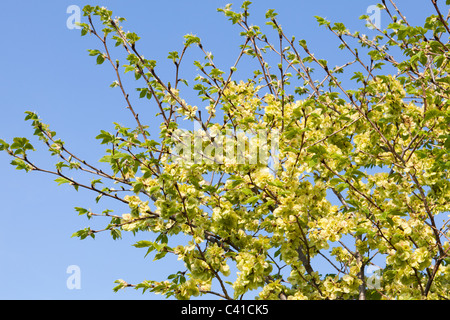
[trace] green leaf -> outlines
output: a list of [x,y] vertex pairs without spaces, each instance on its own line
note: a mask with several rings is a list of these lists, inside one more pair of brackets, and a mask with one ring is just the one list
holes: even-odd
[[100,160],[99,158],[99,162],[101,162],[110,163],[112,159],[113,158],[109,155],[107,155],[103,156]]
[[62,177],[60,177],[54,180],[54,181],[58,183],[58,185],[61,185],[65,183],[69,183],[71,182],[67,179]]
[[113,159],[114,159],[118,160],[123,158],[124,159],[130,159],[132,158],[130,154],[121,152],[117,152],[115,153],[110,157]]
[[102,139],[101,145],[102,144],[106,144],[114,141],[115,140],[115,136],[112,134],[103,130],[101,130],[101,135],[100,133],[97,137],[96,135],[96,139]]
[[84,239],[88,236],[92,236],[90,237],[95,238],[95,233],[88,227],[73,233],[71,237],[79,237],[81,241],[82,240]]
[[236,176],[231,177],[233,178],[230,177],[230,178],[233,182],[231,184],[231,188],[235,188],[236,187],[245,181],[244,180],[244,179],[240,177]]
[[117,292],[122,289],[126,287],[127,287],[128,284],[125,281],[121,280],[117,280],[115,281],[114,282],[114,283],[118,283],[119,284],[112,289],[114,290],[112,291]]
[[104,58],[103,54],[99,54],[97,57],[97,61],[96,59],[97,64],[99,64],[99,65],[103,63],[105,60],[105,56]]
[[332,30],[334,30],[338,32],[339,33],[344,33],[346,29],[345,25],[342,23],[337,22],[337,24],[336,22],[332,28]]
[[319,16],[314,16],[319,24],[319,26],[324,25],[328,26],[330,25],[330,21],[327,20]]
[[303,40],[299,40],[299,45],[303,47],[304,48],[308,47],[307,46],[307,44],[306,40],[302,39]]
[[153,242],[145,240],[141,240],[132,245],[137,248],[151,247],[155,244]]
[[81,36],[85,36],[89,31],[90,33],[90,28],[88,24],[86,23],[78,23],[78,22],[75,24],[81,27]]
[[355,72],[353,77],[350,78],[350,80],[356,79],[358,83],[359,82],[363,82],[364,80],[364,76],[362,72]]
[[247,0],[246,2],[245,0],[241,6],[242,9],[247,10],[248,10],[249,6],[253,3],[252,2]]
[[275,18],[278,14],[275,11],[275,9],[270,9],[266,12],[265,16],[267,19],[271,19]]
[[28,115],[25,117],[25,121],[30,120],[39,120],[38,115],[36,113],[28,111],[24,112]]
[[247,204],[249,204],[254,205],[259,199],[260,201],[261,196],[259,193],[258,195],[256,195],[247,199],[244,203]]
[[442,82],[448,84],[450,84],[450,77],[447,76],[447,77],[440,78],[435,81]]
[[349,187],[350,186],[346,183],[341,183],[335,186],[335,190],[338,192],[341,192]]
[[172,59],[175,62],[179,57],[179,55],[177,51],[171,51],[173,52],[169,52],[168,59]]
[[450,150],[450,134],[446,136],[446,141],[444,143],[444,147],[449,150]]
[[16,166],[16,170],[25,170],[27,172],[33,169],[26,163],[22,160],[18,159],[15,159],[11,161],[11,165],[12,165]]
[[102,197],[104,195],[101,193],[99,193],[97,197],[95,199],[96,203],[98,203]]
[[330,180],[329,183],[331,186],[335,186],[337,184],[342,182],[342,179],[338,178],[334,178]]
[[121,231],[118,229],[111,229],[111,235],[114,241],[115,240],[120,239],[121,237]]
[[132,44],[138,41],[140,38],[137,34],[133,32],[129,32],[128,34],[127,32],[126,39]]
[[179,276],[176,274],[172,274],[168,276],[167,279],[170,280],[175,278]]
[[434,119],[440,116],[445,116],[445,112],[442,111],[438,109],[431,109],[426,112],[424,116],[424,120],[422,121],[427,122],[429,120]]
[[88,213],[90,211],[84,208],[78,207],[73,208],[78,212],[78,215],[83,215]]
[[8,149],[9,148],[9,144],[4,141],[5,140],[0,139],[0,151],[3,151]]
[[160,188],[160,186],[154,186],[150,188],[149,193],[152,194],[159,190]]
[[141,240],[141,241],[136,242],[133,246],[137,248],[144,248],[148,247],[149,248],[146,253],[144,257],[145,257],[151,252],[155,250],[161,250],[161,249],[164,245],[159,244],[154,242],[145,240]]
[[327,153],[327,149],[324,146],[320,145],[314,145],[316,146],[312,146],[307,149],[308,151],[309,152],[321,156],[319,155],[323,155]]
[[63,162],[59,162],[55,164],[55,168],[56,166],[57,170],[61,171],[60,170],[65,167],[69,167],[68,165]]
[[397,208],[393,209],[392,209],[387,212],[388,215],[401,216],[407,216],[407,214],[403,211]]
[[194,35],[190,34],[184,36],[185,40],[184,46],[188,47],[192,44],[199,44],[200,42],[200,38]]
[[21,151],[14,154],[25,154],[25,151],[28,150],[34,150],[34,147],[30,144],[28,139],[26,138],[21,138],[17,137],[13,139],[13,144],[9,147],[13,150],[16,150]]
[[365,20],[369,19],[369,15],[365,14],[366,15],[362,15],[358,18],[361,20]]
[[146,142],[142,144],[142,146],[150,148],[154,148],[159,145],[161,144],[153,140],[147,140]]
[[213,68],[210,73],[211,77],[216,79],[220,77],[223,73],[224,75],[224,71],[221,70],[216,68]]
[[101,54],[101,53],[100,51],[96,49],[94,50],[89,49],[86,51],[89,51],[89,56],[95,56]]
[[96,184],[101,183],[102,183],[101,179],[95,179],[91,181],[91,187],[94,188]]
[[135,66],[131,65],[124,65],[125,68],[124,73],[130,72],[131,71],[135,71]]
[[164,258],[164,256],[169,252],[165,251],[164,251],[157,253],[154,258],[153,261],[159,260],[163,258]]
[[136,182],[133,187],[133,189],[134,193],[138,194],[144,186],[142,182]]
[[143,98],[147,95],[148,89],[146,88],[144,88],[140,90],[140,93],[139,98]]
[[322,67],[326,67],[328,63],[326,60],[322,59],[318,59],[318,60]]

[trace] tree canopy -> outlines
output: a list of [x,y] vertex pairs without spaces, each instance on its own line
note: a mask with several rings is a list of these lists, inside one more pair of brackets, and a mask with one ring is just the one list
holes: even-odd
[[[385,29],[373,23],[368,15],[360,16],[379,33],[371,39],[359,31],[349,31],[344,24],[316,16],[318,24],[336,36],[341,50],[352,58],[343,65],[334,67],[310,50],[306,41],[285,34],[274,9],[266,11],[266,25],[262,27],[250,23],[251,1],[244,1],[237,10],[230,4],[217,10],[241,30],[242,44],[233,66],[224,68],[217,65],[200,38],[191,34],[185,36],[181,52],[173,51],[167,55],[174,65],[174,80],[166,81],[160,75],[156,61],[144,57],[139,48],[140,36],[123,29],[124,18],[115,16],[107,8],[87,5],[83,9],[85,21],[81,23],[81,35],[96,37],[100,46],[87,52],[100,64],[109,64],[116,75],[110,87],[121,92],[135,124],[133,129],[115,123],[115,132],[101,130],[96,138],[109,149],[99,161],[109,166],[107,171],[75,154],[36,113],[28,111],[25,120],[30,121],[35,135],[57,160],[54,169],[46,169],[32,161],[33,145],[28,138],[18,137],[9,143],[0,139],[0,150],[9,154],[16,169],[53,175],[58,184],[69,184],[77,191],[82,188],[92,191],[98,203],[103,198],[115,199],[128,213],[116,215],[111,207],[97,213],[82,207],[75,207],[76,212],[90,219],[106,219],[105,228],[96,230],[87,227],[73,234],[82,239],[109,232],[113,239],[119,239],[123,232],[146,232],[156,236],[154,241],[142,240],[134,243],[157,260],[173,254],[179,261],[179,272],[133,284],[117,279],[114,291],[130,287],[181,299],[210,294],[225,299],[239,299],[253,294],[258,299],[450,299],[450,203],[449,160],[450,140],[449,13],[448,7],[433,0],[429,3],[436,11],[419,26],[411,25],[394,2],[382,0],[378,6],[391,20]],[[197,50],[201,59],[193,61],[199,73],[191,79],[182,79],[180,73],[187,50]],[[129,97],[135,93],[155,110],[154,119],[142,119]],[[188,88],[197,93],[203,105],[193,105],[182,97]],[[243,62],[254,66],[254,73],[236,79],[237,70]],[[122,79],[131,75],[136,81],[136,92],[127,92]],[[148,130],[158,125],[160,135],[153,137]],[[124,53],[126,62],[115,58]],[[80,179],[69,176],[75,170]],[[322,272],[325,265],[334,272]]]

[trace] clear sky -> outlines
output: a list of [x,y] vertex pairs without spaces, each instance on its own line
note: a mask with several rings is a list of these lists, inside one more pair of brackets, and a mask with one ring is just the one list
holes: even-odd
[[[164,77],[173,78],[173,68],[167,57],[168,52],[182,49],[183,35],[193,33],[201,38],[206,50],[214,54],[216,63],[226,70],[233,64],[239,49],[239,28],[233,25],[215,9],[231,2],[238,8],[243,1],[220,0],[124,1],[113,0],[88,2],[71,0],[23,1],[4,1],[0,13],[0,27],[2,31],[0,86],[0,138],[10,142],[16,136],[31,137],[33,132],[28,122],[23,121],[27,110],[35,111],[58,135],[74,153],[94,163],[101,157],[104,149],[95,138],[101,129],[112,130],[114,121],[132,125],[132,121],[119,90],[108,88],[115,79],[112,69],[106,64],[97,67],[93,58],[88,56],[87,49],[100,48],[94,37],[81,37],[79,30],[68,29],[66,22],[70,15],[66,9],[71,5],[101,5],[113,10],[113,15],[126,17],[125,30],[134,31],[140,36],[139,50],[145,57],[159,61],[157,70]],[[53,177],[14,170],[6,153],[0,153],[0,215],[2,227],[0,233],[0,299],[157,299],[162,297],[130,289],[113,293],[114,280],[122,278],[133,284],[149,278],[161,278],[174,270],[174,260],[154,262],[150,259],[144,259],[145,249],[137,249],[131,246],[136,241],[153,236],[144,233],[133,237],[123,234],[125,238],[114,242],[107,232],[98,234],[95,240],[71,238],[72,233],[89,225],[94,229],[99,226],[97,222],[78,216],[73,208],[77,206],[91,209],[98,213],[107,208],[114,209],[115,214],[127,213],[127,208],[108,201],[95,202],[95,194],[84,191],[75,192],[73,188],[66,185],[58,187]],[[364,14],[369,6],[378,3],[374,0],[318,0],[283,0],[277,1],[255,0],[251,8],[251,17],[255,24],[263,26],[266,9],[273,8],[278,12],[278,19],[288,35],[295,35],[297,39],[306,39],[315,56],[330,60],[330,65],[344,64],[345,60],[339,58],[338,41],[316,22],[314,15],[322,16],[334,22],[343,22],[352,31],[360,29],[362,33],[373,34],[358,17]],[[425,14],[432,9],[430,1],[420,0],[402,0],[397,2],[411,23],[423,23]],[[156,127],[160,124],[154,122],[155,106],[139,102],[131,80],[127,85],[144,123]],[[39,149],[31,158],[35,163],[52,169],[55,161],[35,139],[31,141]],[[68,289],[66,282],[69,276],[67,268],[73,265],[78,266],[81,273],[81,289]],[[197,73],[191,62],[193,58],[202,59],[194,49],[185,62],[184,79],[193,80]],[[389,18],[382,12],[380,25],[385,28]]]

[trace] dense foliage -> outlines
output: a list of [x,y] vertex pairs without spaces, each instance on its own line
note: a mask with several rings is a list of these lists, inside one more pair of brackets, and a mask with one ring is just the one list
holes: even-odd
[[[186,35],[182,51],[168,53],[174,65],[175,79],[172,83],[162,80],[155,61],[146,59],[139,51],[139,36],[122,28],[125,19],[116,17],[107,8],[87,6],[83,10],[86,22],[81,24],[82,34],[97,37],[101,46],[88,52],[99,64],[110,63],[117,77],[111,86],[121,91],[136,124],[132,129],[116,124],[116,132],[101,131],[97,138],[110,148],[100,161],[110,165],[110,171],[101,170],[73,153],[35,113],[27,112],[26,120],[31,121],[36,135],[59,160],[54,170],[43,169],[31,161],[29,152],[35,149],[27,138],[16,138],[10,144],[0,139],[0,148],[14,157],[12,164],[18,169],[44,172],[58,176],[55,182],[92,190],[99,200],[106,196],[121,202],[129,213],[115,216],[109,208],[100,214],[77,206],[77,212],[90,218],[106,217],[109,221],[102,230],[83,229],[74,234],[82,239],[107,230],[115,240],[124,232],[148,232],[157,236],[155,241],[138,241],[134,247],[145,248],[158,260],[173,254],[180,260],[179,272],[136,284],[118,280],[115,290],[131,287],[183,299],[204,294],[213,294],[226,299],[238,299],[251,290],[260,299],[450,299],[450,235],[448,215],[450,208],[449,156],[450,144],[449,23],[437,1],[431,0],[435,12],[420,26],[411,26],[393,1],[377,5],[392,21],[384,31],[373,25],[378,34],[371,39],[359,32],[351,32],[342,24],[317,17],[318,22],[339,39],[341,49],[352,57],[345,65],[333,67],[311,52],[306,41],[285,35],[273,9],[266,12],[268,32],[249,22],[249,0],[236,11],[230,5],[218,10],[241,28],[242,44],[234,66],[221,70],[196,35]],[[199,71],[192,87],[203,101],[203,106],[193,106],[180,95],[191,82],[179,77],[179,70],[186,51],[197,47],[205,60],[193,62]],[[138,94],[155,108],[158,116],[150,121],[141,119],[123,85],[123,69],[144,85],[137,88]],[[241,63],[254,63],[255,71],[246,79],[233,79]],[[89,184],[69,177],[71,169],[95,176]],[[126,53],[126,63],[122,64],[113,57],[114,46]],[[152,139],[148,130],[160,118],[160,136]],[[188,123],[195,123],[195,130],[180,129]],[[335,272],[324,274],[321,270],[324,265]]]

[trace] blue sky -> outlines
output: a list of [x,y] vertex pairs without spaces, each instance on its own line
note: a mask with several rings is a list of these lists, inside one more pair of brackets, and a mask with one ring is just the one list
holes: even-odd
[[[115,15],[127,18],[124,28],[140,35],[139,50],[146,57],[158,61],[157,72],[168,79],[174,76],[172,64],[167,58],[168,51],[182,50],[183,35],[193,33],[201,38],[206,50],[214,54],[216,63],[226,70],[234,63],[240,45],[239,28],[233,25],[215,9],[233,1],[212,0],[135,1],[39,1],[23,0],[3,2],[0,14],[0,24],[3,38],[0,53],[2,69],[0,77],[0,138],[10,142],[16,136],[32,136],[33,131],[23,119],[27,110],[35,111],[58,135],[74,153],[94,163],[101,157],[104,149],[95,138],[101,129],[112,130],[114,121],[132,125],[132,121],[119,90],[108,88],[115,79],[112,69],[106,64],[97,67],[93,58],[88,56],[87,49],[100,48],[94,37],[80,37],[80,31],[67,28],[68,6],[77,5],[82,8],[86,4],[107,6]],[[72,233],[89,225],[94,229],[103,223],[79,217],[73,208],[77,206],[91,209],[98,213],[107,208],[114,209],[116,214],[126,213],[128,209],[107,201],[95,202],[95,195],[85,191],[76,192],[69,186],[57,186],[52,177],[41,174],[17,171],[8,163],[12,160],[4,153],[0,153],[0,214],[2,225],[0,236],[0,299],[157,299],[162,297],[130,289],[113,293],[114,280],[122,278],[133,284],[149,278],[162,278],[175,270],[175,260],[155,262],[144,258],[145,251],[131,246],[137,240],[146,239],[149,235],[127,236],[124,232],[124,239],[114,242],[107,233],[97,235],[96,240],[71,238]],[[251,17],[255,24],[263,26],[266,9],[273,8],[279,13],[278,18],[287,35],[296,35],[296,39],[306,39],[310,48],[318,57],[328,59],[331,65],[346,63],[339,54],[338,41],[316,23],[314,15],[320,15],[332,21],[343,21],[349,29],[372,34],[357,17],[366,13],[367,7],[377,2],[373,0],[271,1],[255,1],[251,8]],[[432,5],[422,0],[397,1],[411,23],[423,23],[424,12],[430,11]],[[144,123],[157,127],[153,115],[156,111],[155,107],[138,100],[133,80],[126,84]],[[78,265],[81,271],[81,289],[67,289],[66,280],[71,275],[65,272],[70,265]],[[38,151],[32,155],[32,160],[43,167],[52,168],[54,161],[36,141],[32,140]],[[198,74],[190,61],[203,58],[193,49],[185,60],[184,77],[190,81]],[[388,22],[388,17],[382,12],[381,22],[383,28]],[[240,2],[234,2],[237,8]]]

